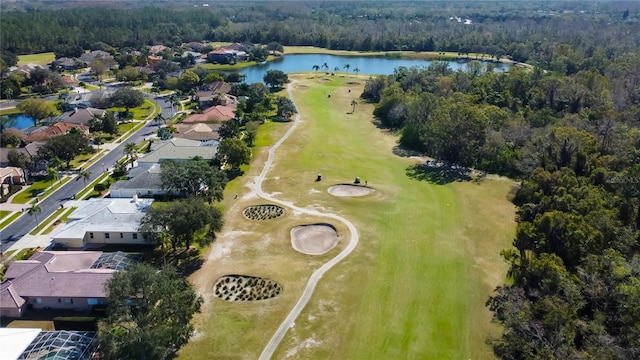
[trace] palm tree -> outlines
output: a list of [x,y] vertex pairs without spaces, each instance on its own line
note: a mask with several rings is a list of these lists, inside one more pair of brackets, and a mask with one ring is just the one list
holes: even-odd
[[50,181],[50,186],[52,186],[53,182],[56,180],[60,180],[60,177],[57,170],[55,168],[51,167],[47,168],[47,174],[46,178]]
[[317,78],[317,73],[320,68],[321,67],[317,65],[313,65],[312,68],[314,70],[315,70],[316,76]]
[[31,216],[35,216],[37,226],[39,226],[38,216],[36,216],[42,212],[42,211],[41,207],[36,204],[32,204],[30,208],[27,210],[27,214],[28,214]]
[[84,186],[86,187],[86,181],[91,179],[90,178],[92,173],[91,172],[87,170],[84,170],[79,172],[80,177],[82,178],[84,182]]
[[13,89],[9,87],[6,87],[3,92],[5,96],[7,99],[11,99],[13,94]]
[[356,75],[357,77],[357,75],[360,71],[360,69],[356,67],[356,68],[353,69],[353,71]]
[[158,123],[163,122],[161,123],[165,123],[166,120],[162,114],[163,113],[159,113],[154,117],[154,121],[156,121]]
[[134,142],[130,142],[126,144],[125,143],[124,153],[128,158],[130,163],[133,165],[135,154],[136,156],[137,150],[137,146]]
[[348,73],[351,66],[350,64],[346,64],[342,67],[346,68],[347,72],[346,70],[346,73],[348,77]]
[[172,118],[174,114],[174,106],[176,106],[180,104],[180,102],[178,96],[175,94],[171,94],[168,98],[169,101],[171,105],[171,114]]
[[341,70],[340,69],[337,65],[335,68],[334,66],[334,72],[337,73]]
[[354,101],[353,99],[351,103],[352,107],[352,113],[356,112],[355,111],[355,108],[357,104],[357,102],[354,98]]
[[329,68],[328,64],[325,62],[321,67],[325,69],[325,73],[327,73]]
[[59,157],[55,156],[56,157],[53,157],[49,163],[50,167],[54,169],[58,170],[64,167],[65,163]]

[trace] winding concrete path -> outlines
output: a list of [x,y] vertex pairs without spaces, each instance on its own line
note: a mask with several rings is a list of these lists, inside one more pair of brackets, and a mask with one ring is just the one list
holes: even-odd
[[[350,221],[338,215],[330,213],[326,214],[315,210],[303,208],[296,206],[291,203],[276,199],[262,191],[262,184],[273,163],[275,152],[283,142],[287,140],[300,123],[300,114],[297,114],[293,125],[277,143],[270,149],[267,160],[260,174],[253,185],[253,189],[259,197],[274,203],[285,206],[305,214],[334,219],[343,223],[347,226],[351,234],[348,245],[335,257],[313,272],[301,296],[298,301],[276,331],[264,349],[259,358],[261,360],[269,360],[284,337],[289,328],[293,327],[295,321],[310,299],[320,278],[330,269],[350,254],[356,247],[359,240],[359,236],[356,228]],[[293,102],[292,87],[292,82],[288,87],[289,96]]]

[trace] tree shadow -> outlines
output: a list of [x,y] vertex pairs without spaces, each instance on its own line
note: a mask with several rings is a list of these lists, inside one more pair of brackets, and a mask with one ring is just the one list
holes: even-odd
[[471,181],[472,179],[470,169],[454,165],[452,165],[439,161],[431,161],[426,163],[413,165],[406,168],[406,173],[409,177],[420,181],[424,181],[439,185],[443,185],[458,181]]
[[230,181],[236,178],[237,177],[242,176],[244,173],[244,171],[239,168],[237,168],[227,169],[226,174],[229,181]]

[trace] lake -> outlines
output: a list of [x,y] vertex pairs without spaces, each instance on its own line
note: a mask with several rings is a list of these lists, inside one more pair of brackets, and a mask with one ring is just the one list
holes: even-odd
[[[263,77],[267,70],[280,70],[285,73],[308,72],[313,72],[312,67],[315,65],[322,66],[325,62],[328,66],[328,72],[335,72],[336,66],[341,70],[337,71],[342,75],[346,73],[345,65],[350,64],[349,74],[353,74],[353,69],[359,68],[359,75],[368,74],[385,75],[392,74],[396,68],[403,66],[408,68],[413,67],[428,67],[433,61],[429,60],[411,59],[399,59],[382,57],[364,56],[341,56],[325,54],[293,54],[291,55],[286,55],[279,59],[272,61],[238,70],[240,74],[245,75],[245,82],[249,84],[263,81]],[[446,61],[452,70],[465,69],[467,60],[459,60],[457,61]],[[512,65],[501,63],[493,63],[495,67],[495,72],[501,72],[508,71]],[[324,74],[324,70],[322,67],[317,74]]]
[[24,114],[11,114],[9,115],[2,115],[2,117],[12,119],[13,123],[11,127],[14,127],[23,130],[29,127],[34,125],[33,119],[30,117]]

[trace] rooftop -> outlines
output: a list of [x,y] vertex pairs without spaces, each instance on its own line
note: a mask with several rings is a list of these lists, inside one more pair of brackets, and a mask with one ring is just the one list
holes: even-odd
[[217,146],[213,146],[213,144],[200,142],[200,141],[178,138],[173,138],[169,140],[156,141],[151,146],[151,152],[138,159],[138,164],[149,163],[159,163],[163,161],[174,160],[187,160],[195,156],[199,156],[205,159],[211,159],[215,157],[217,150]]

